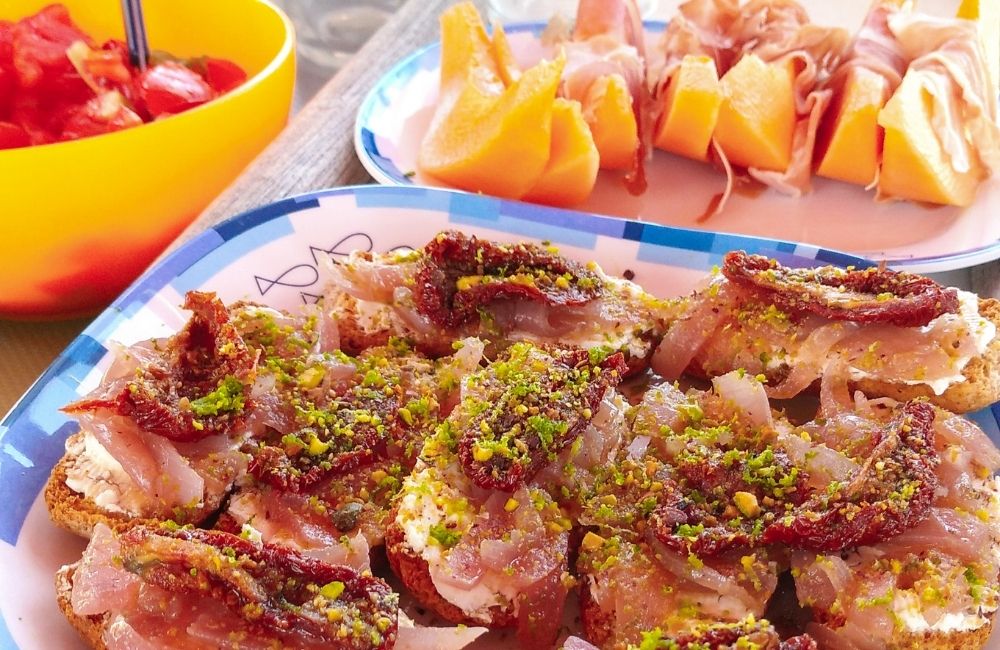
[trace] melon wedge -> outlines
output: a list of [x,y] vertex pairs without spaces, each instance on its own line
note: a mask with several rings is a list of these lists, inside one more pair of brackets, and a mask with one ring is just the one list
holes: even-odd
[[440,87],[442,96],[461,91],[471,71],[476,70],[480,81],[484,85],[501,83],[500,75],[492,53],[493,46],[478,11],[472,2],[462,2],[447,9],[440,17],[441,40]]
[[654,141],[655,147],[694,159],[706,161],[711,138],[716,126],[722,101],[722,95],[714,59],[706,56],[688,55],[683,58],[678,69],[672,74],[664,104],[664,110],[659,123]]
[[883,76],[864,68],[855,67],[848,74],[843,85],[825,115],[817,137],[817,158],[819,162],[816,173],[821,176],[867,186],[876,179],[879,155],[882,145],[882,132],[878,124],[878,116],[890,95],[889,83]]
[[620,74],[611,74],[599,78],[592,83],[583,102],[583,115],[590,129],[595,143],[600,155],[600,167],[604,169],[621,170],[629,169],[633,166],[635,153],[639,145],[637,125],[633,109],[632,98],[625,79]]
[[920,75],[908,71],[900,85],[879,115],[878,122],[885,130],[881,169],[879,177],[879,192],[883,196],[967,207],[973,202],[979,182],[987,175],[974,153],[970,152],[970,169],[957,171],[944,151],[933,127],[931,96],[922,85]]
[[492,55],[496,64],[499,75],[505,85],[510,86],[520,78],[521,72],[503,28],[500,23],[494,23],[493,35],[490,47]]
[[794,92],[794,65],[790,59],[783,62],[767,63],[754,54],[747,54],[719,80],[723,99],[714,136],[730,161],[736,165],[774,171],[786,171],[791,159],[792,142],[796,119]]
[[462,89],[453,102],[439,105],[419,152],[418,165],[422,171],[460,189],[508,198],[520,198],[536,185],[549,160],[551,139],[553,106],[565,59],[561,56],[557,60],[543,62],[526,71],[519,80],[498,94],[476,82],[475,74],[470,74]]
[[583,116],[579,102],[557,97],[553,105],[551,154],[546,167],[537,183],[523,198],[528,201],[563,207],[573,206],[583,202],[592,192],[599,169],[600,156],[589,128]]

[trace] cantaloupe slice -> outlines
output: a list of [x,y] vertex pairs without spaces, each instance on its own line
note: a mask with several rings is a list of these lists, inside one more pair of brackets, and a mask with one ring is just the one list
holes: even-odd
[[622,170],[631,168],[634,162],[635,153],[638,146],[638,129],[633,109],[632,98],[625,79],[620,74],[611,74],[599,78],[592,83],[583,102],[583,115],[590,129],[595,143],[600,155],[600,167],[604,169]]
[[932,98],[921,82],[920,75],[907,72],[902,82],[879,115],[878,122],[885,130],[879,185],[880,195],[935,203],[966,206],[973,202],[979,182],[987,175],[973,152],[969,152],[970,169],[961,171],[955,169],[940,142],[932,125]]
[[737,165],[775,171],[786,171],[791,159],[792,141],[796,118],[793,83],[795,74],[792,61],[787,58],[784,62],[766,63],[755,54],[747,54],[719,80],[723,98],[714,136],[731,162]]
[[654,141],[655,147],[697,160],[706,160],[711,138],[717,124],[722,97],[718,74],[714,60],[708,56],[686,55],[672,75]]
[[442,96],[461,91],[471,71],[476,70],[479,76],[479,82],[485,85],[502,82],[492,52],[493,46],[478,11],[472,2],[462,2],[447,9],[440,17],[441,39],[440,88]]
[[552,109],[565,61],[561,55],[556,61],[544,61],[526,71],[518,81],[498,94],[476,82],[475,74],[471,74],[453,103],[439,105],[419,152],[418,165],[422,171],[440,179],[457,188],[509,198],[520,198],[536,185],[549,160],[552,128]]
[[875,180],[882,143],[882,132],[878,124],[878,115],[890,96],[889,82],[883,76],[865,68],[855,67],[847,75],[843,85],[835,95],[833,102],[827,111],[817,137],[816,158],[819,162],[816,173],[821,176],[867,186]]
[[521,70],[515,58],[508,39],[504,30],[500,23],[494,23],[493,34],[491,45],[491,52],[497,67],[498,72],[505,85],[509,86],[519,79],[521,74]]
[[537,183],[523,198],[528,201],[563,207],[574,206],[584,201],[592,192],[599,169],[600,156],[589,128],[583,116],[579,102],[558,97],[553,104],[552,123],[552,140],[550,157],[545,169]]

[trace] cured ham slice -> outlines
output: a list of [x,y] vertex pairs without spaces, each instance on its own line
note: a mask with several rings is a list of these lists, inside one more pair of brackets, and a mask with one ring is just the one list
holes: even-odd
[[451,621],[483,624],[489,627],[516,626],[519,643],[525,648],[547,648],[555,640],[568,587],[564,577],[568,569],[571,513],[559,506],[559,500],[571,500],[589,486],[620,445],[624,427],[623,404],[612,396],[624,366],[620,354],[602,360],[581,351],[545,350],[519,342],[484,369],[465,378],[461,402],[426,441],[414,474],[405,480],[387,539],[390,563],[408,588],[428,607]]
[[[424,439],[458,402],[458,387],[465,376],[478,368],[484,345],[474,338],[458,342],[451,356],[430,360],[401,343],[368,349],[355,359],[340,353],[328,356],[300,352],[298,357],[267,356],[260,376],[274,379],[266,389],[268,399],[257,399],[261,431],[248,446],[251,470],[232,499],[219,527],[237,533],[244,524],[253,526],[265,541],[288,545],[308,556],[361,569],[369,568],[369,548],[382,545],[391,503],[416,460]],[[365,439],[361,431],[378,434],[381,427],[384,437]],[[296,369],[297,378],[287,377],[284,368]],[[359,450],[369,453],[358,465]]]
[[931,394],[941,396],[956,383],[968,381],[962,373],[972,359],[982,356],[996,336],[996,325],[981,313],[977,299],[971,294],[941,287],[927,278],[885,270],[789,269],[772,260],[736,252],[727,255],[723,274],[686,300],[683,314],[667,332],[652,361],[653,369],[672,380],[685,371],[698,375],[717,376],[738,368],[767,377],[767,391],[771,398],[790,398],[816,385],[821,377],[830,381],[827,401],[835,412],[850,400],[843,398],[849,382],[876,382],[896,386],[925,386]]
[[213,294],[190,292],[184,306],[194,314],[183,330],[170,339],[145,342],[121,349],[99,386],[90,394],[63,409],[79,421],[84,435],[68,442],[67,484],[106,510],[141,517],[166,517],[200,519],[220,502],[247,463],[238,449],[247,434],[246,415],[254,406],[248,390],[256,380],[256,352],[247,347],[222,303]]
[[910,64],[900,85],[878,118],[885,131],[882,166],[878,186],[880,198],[907,198],[964,206],[972,202],[981,181],[992,174],[1000,163],[1000,128],[997,124],[997,94],[975,22],[960,20],[944,20],[931,16],[899,12],[889,18],[888,26]]
[[849,37],[846,31],[839,28],[826,28],[810,23],[804,9],[795,2],[785,1],[753,0],[741,9],[741,15],[734,28],[743,56],[752,55],[773,66],[788,66],[794,71],[792,81],[795,123],[792,135],[790,161],[786,169],[772,170],[749,167],[748,172],[755,179],[786,194],[797,196],[810,190],[813,154],[820,121],[832,98],[833,92],[821,86],[834,69],[847,46]]
[[[358,530],[358,520],[364,509],[361,503],[350,502],[335,511],[316,499],[310,500],[301,495],[264,490],[242,492],[231,500],[227,512],[236,524],[237,532],[245,525],[257,531],[265,541],[296,549],[305,556],[315,558],[329,564],[344,565],[359,571],[370,570],[369,542],[362,530]],[[376,520],[366,528],[380,543],[381,537]]]
[[450,407],[461,378],[477,366],[484,347],[477,339],[455,342],[459,350],[452,356],[433,361],[410,349],[406,342],[398,341],[390,345],[367,350],[355,359],[341,353],[329,359],[307,355],[294,358],[268,357],[268,363],[276,369],[270,397],[260,403],[273,411],[256,416],[264,428],[249,444],[250,472],[258,482],[278,490],[300,493],[321,489],[325,482],[388,458],[411,468],[424,437],[437,424],[443,405]]
[[312,648],[335,646],[346,648],[391,648],[396,640],[397,597],[381,579],[363,576],[350,569],[308,559],[281,547],[262,545],[227,533],[178,528],[141,526],[116,534],[100,524],[81,562],[63,570],[71,589],[69,596],[74,616],[106,615],[102,641],[110,648],[263,648],[267,647]]
[[[644,33],[640,12],[634,0],[580,0],[574,30],[569,40],[553,43],[566,52],[567,60],[562,79],[561,95],[580,102],[601,157],[601,167],[627,170],[625,184],[631,193],[640,194],[645,191],[646,183],[644,167],[649,148],[651,122],[648,117],[649,97],[645,82],[645,56]],[[614,93],[613,88],[620,88],[625,92],[624,106],[607,105]]]
[[[606,276],[596,264],[582,264],[561,256],[555,248],[526,244],[501,244],[453,232],[442,233],[420,250],[403,257],[395,255],[354,254],[345,261],[330,264],[332,299],[338,306],[339,316],[367,338],[386,340],[391,336],[405,337],[431,356],[449,354],[454,340],[475,335],[494,342],[492,354],[518,340],[581,349],[599,348],[605,352],[623,351],[634,373],[643,368],[673,309],[668,302],[655,299],[630,282]],[[397,283],[390,293],[385,285],[386,277]],[[379,300],[357,300],[356,295]]]

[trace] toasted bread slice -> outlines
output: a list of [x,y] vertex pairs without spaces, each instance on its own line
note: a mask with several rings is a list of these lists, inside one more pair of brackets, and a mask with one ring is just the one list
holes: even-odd
[[109,615],[105,614],[85,616],[78,615],[73,611],[72,600],[73,579],[77,567],[77,563],[64,566],[56,573],[55,584],[58,607],[69,622],[87,644],[95,650],[106,650],[106,645],[103,639],[103,634],[109,622]]
[[[67,439],[67,452],[54,467],[44,490],[44,496],[51,520],[57,525],[84,538],[90,538],[93,528],[99,523],[103,523],[114,529],[141,523],[154,523],[167,518],[179,519],[178,512],[156,514],[144,513],[131,513],[125,508],[111,509],[100,505],[91,497],[72,489],[67,482],[69,474],[79,459],[84,433],[80,432]],[[199,524],[219,510],[226,494],[210,495],[199,508],[184,508],[183,515],[184,523]]]
[[579,599],[581,623],[585,636],[589,641],[602,648],[608,643],[612,636],[614,621],[614,610],[603,608],[593,594],[591,590],[591,581],[585,577],[580,582]]
[[404,530],[396,523],[396,513],[394,510],[389,519],[390,524],[386,531],[385,540],[386,555],[390,566],[416,600],[449,622],[473,626],[484,625],[489,628],[515,627],[518,621],[512,607],[505,608],[494,606],[489,608],[490,621],[485,621],[471,618],[457,606],[444,598],[437,590],[431,577],[428,563],[407,545]]
[[895,642],[887,646],[887,650],[974,650],[984,648],[991,634],[995,615],[995,611],[981,627],[973,630],[950,632],[912,632],[904,630],[897,633]]
[[390,336],[398,334],[394,330],[390,307],[369,303],[364,308],[356,298],[346,293],[340,292],[335,295],[331,309],[336,319],[340,337],[340,348],[347,353],[355,355],[368,348],[386,345]]
[[[71,489],[67,484],[67,473],[74,461],[74,457],[68,454],[63,456],[55,466],[45,487],[44,496],[51,520],[60,527],[84,538],[90,538],[93,529],[98,523],[103,523],[114,529],[133,523],[148,522],[153,520],[140,517],[133,517],[121,512],[115,512],[101,507],[93,499]],[[73,437],[79,437],[84,434],[77,433]]]
[[926,397],[934,404],[954,413],[966,413],[984,408],[1000,400],[1000,300],[989,298],[979,300],[979,313],[994,323],[998,329],[998,333],[982,356],[971,359],[962,371],[965,381],[953,384],[942,395],[935,395],[928,385],[919,385],[893,384],[867,379],[854,382],[854,387],[868,395],[891,397],[901,401],[910,400],[919,397]]

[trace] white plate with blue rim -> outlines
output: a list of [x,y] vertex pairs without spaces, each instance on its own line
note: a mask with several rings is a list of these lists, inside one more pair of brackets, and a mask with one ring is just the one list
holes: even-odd
[[[710,232],[724,232],[796,241],[831,249],[843,250],[873,260],[883,260],[896,269],[922,273],[940,272],[979,265],[1000,257],[1000,179],[994,178],[983,184],[971,208],[931,207],[906,202],[876,203],[871,193],[858,186],[815,177],[812,192],[800,198],[785,197],[771,190],[752,195],[735,193],[722,213],[703,220],[708,207],[723,188],[725,176],[708,165],[656,150],[647,166],[649,189],[640,196],[630,195],[623,186],[620,172],[601,171],[592,196],[576,209]],[[447,187],[444,183],[419,171],[417,159],[420,143],[429,126],[438,94],[440,42],[411,54],[376,82],[359,109],[354,134],[356,151],[362,164],[377,182],[388,185],[419,185]],[[537,60],[543,51],[536,38],[544,28],[544,23],[523,23],[505,27],[517,58],[525,65]],[[647,43],[656,43],[666,26],[663,22],[647,21]]]
[[[284,309],[317,301],[323,292],[319,260],[325,255],[343,256],[356,249],[382,251],[421,246],[440,230],[453,229],[500,240],[549,240],[564,253],[582,261],[597,260],[609,274],[629,276],[658,296],[684,295],[732,248],[772,256],[791,266],[869,264],[850,255],[811,246],[767,239],[708,233],[498,200],[488,197],[425,188],[368,186],[336,189],[299,196],[251,211],[218,225],[188,242],[141,277],[73,341],[0,424],[0,594],[0,650],[84,647],[57,609],[52,578],[60,565],[78,560],[84,543],[50,523],[42,496],[43,486],[76,425],[58,410],[96,386],[111,360],[112,343],[127,344],[175,332],[187,319],[180,307],[186,290],[215,290],[225,302],[247,299]],[[973,416],[995,441],[1000,440],[998,404]]]

